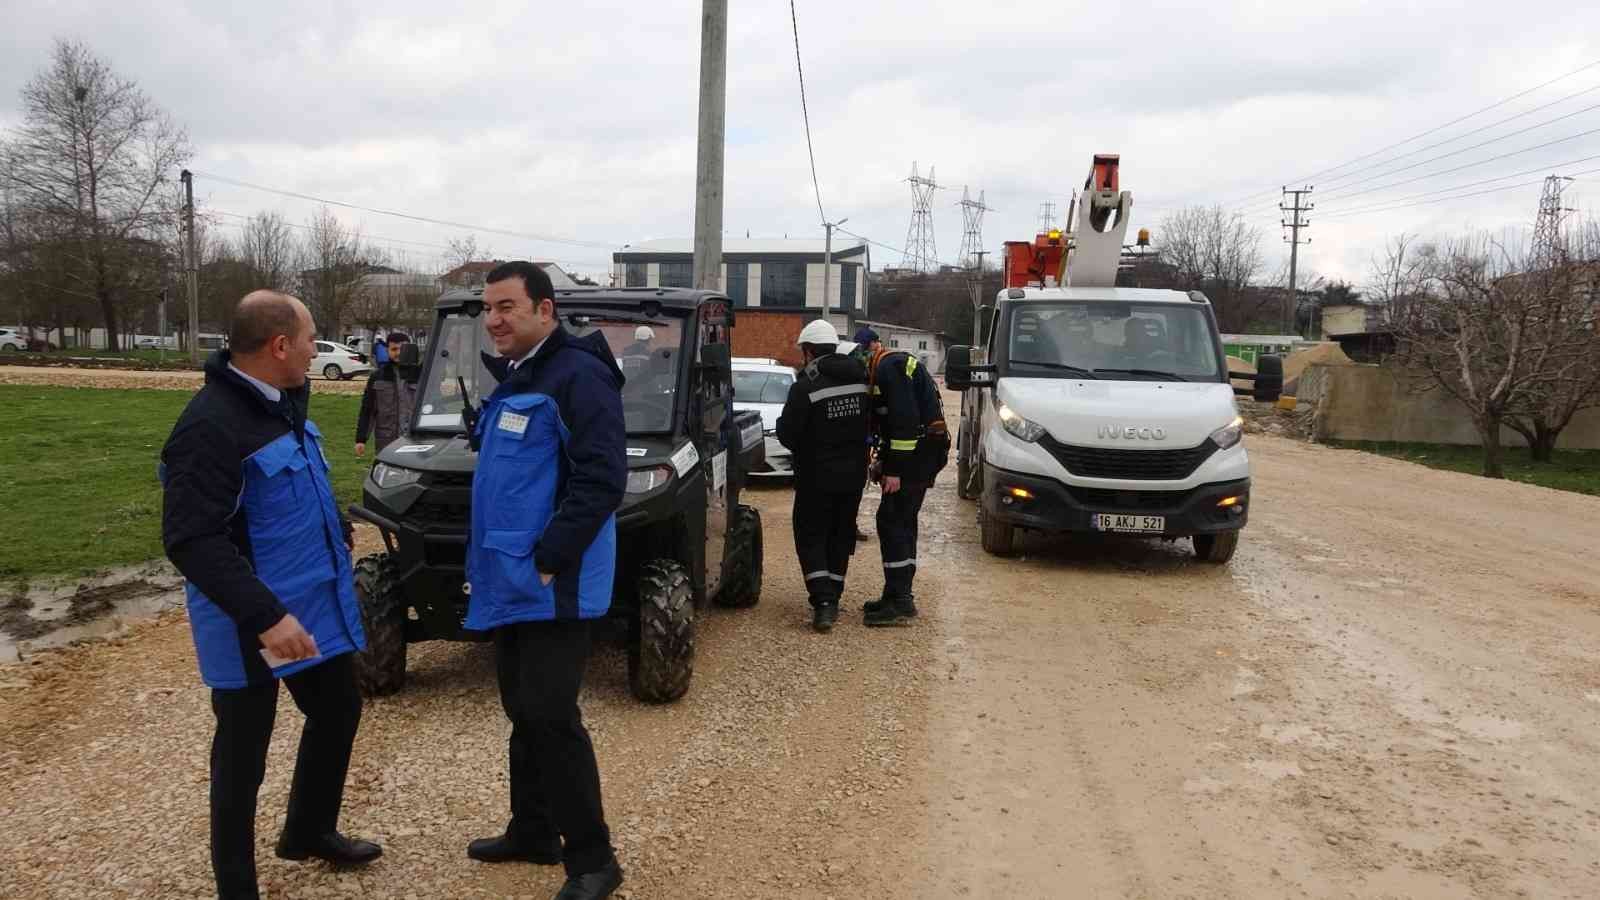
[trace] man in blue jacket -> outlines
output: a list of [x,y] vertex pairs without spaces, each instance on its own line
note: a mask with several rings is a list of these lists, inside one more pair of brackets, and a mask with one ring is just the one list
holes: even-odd
[[382,853],[376,844],[346,838],[336,830],[345,778],[362,709],[350,655],[366,645],[353,589],[349,523],[338,513],[319,430],[307,417],[306,369],[316,353],[312,318],[300,300],[259,290],[243,298],[232,315],[229,348],[212,355],[205,366],[206,382],[182,413],[161,453],[160,474],[164,489],[162,530],[165,552],[185,577],[188,613],[203,679],[211,688],[216,727],[210,761],[211,852],[221,898],[258,898],[254,848],[254,818],[282,679],[306,718],[277,855],[294,861],[315,857],[343,864],[365,864]]
[[577,703],[591,642],[590,622],[608,613],[612,593],[616,549],[615,516],[627,483],[626,432],[619,393],[624,379],[602,334],[574,337],[559,324],[552,285],[546,272],[529,262],[505,262],[488,274],[483,298],[485,326],[500,356],[490,367],[500,384],[478,411],[472,438],[479,451],[473,484],[467,567],[469,598],[467,629],[492,631],[502,705],[514,728],[510,740],[511,819],[503,835],[471,841],[467,855],[486,862],[520,861],[564,865],[568,877],[557,900],[597,900],[611,895],[623,881],[604,817],[597,761]]

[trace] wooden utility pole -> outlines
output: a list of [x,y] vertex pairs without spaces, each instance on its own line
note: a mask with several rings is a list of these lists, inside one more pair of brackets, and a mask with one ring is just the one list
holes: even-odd
[[200,362],[198,339],[199,331],[199,308],[197,242],[194,215],[193,186],[193,174],[185,168],[181,173],[181,179],[185,188],[184,218],[185,222],[187,251],[186,272],[189,312],[189,346],[191,363],[198,366]]
[[727,0],[703,0],[694,245],[693,250],[693,284],[697,289],[721,290],[722,230],[723,214],[727,32]]

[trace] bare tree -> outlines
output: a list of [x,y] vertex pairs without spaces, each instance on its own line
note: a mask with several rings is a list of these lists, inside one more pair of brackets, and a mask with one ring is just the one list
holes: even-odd
[[371,267],[375,252],[365,247],[359,227],[346,227],[326,206],[308,221],[301,256],[301,289],[304,299],[310,306],[324,338],[338,341],[346,316],[346,308],[359,287],[358,278]]
[[243,227],[236,243],[234,255],[247,266],[258,287],[286,291],[292,289],[295,266],[299,253],[290,225],[277,212],[262,212],[251,217]]
[[119,319],[148,289],[147,269],[162,220],[171,214],[163,202],[169,193],[160,189],[192,155],[187,136],[136,84],[122,78],[81,43],[57,41],[50,65],[28,82],[21,92],[24,123],[9,149],[14,161],[2,171],[21,203],[51,220],[51,230],[66,237],[70,263],[67,273],[77,292],[93,296],[113,350],[119,348]]
[[1238,213],[1230,213],[1220,206],[1208,207],[1194,206],[1169,214],[1162,220],[1160,252],[1163,261],[1172,266],[1180,289],[1203,291],[1212,302],[1223,330],[1243,330],[1274,301],[1271,294],[1255,288],[1263,266],[1261,229],[1253,227]]
[[1551,462],[1559,436],[1580,410],[1600,407],[1600,228],[1588,222],[1573,239],[1541,261],[1541,268],[1523,276],[1531,290],[1538,291],[1538,328],[1543,343],[1549,348],[1541,378],[1531,386],[1522,408],[1508,418],[1506,424],[1526,439],[1534,462]]

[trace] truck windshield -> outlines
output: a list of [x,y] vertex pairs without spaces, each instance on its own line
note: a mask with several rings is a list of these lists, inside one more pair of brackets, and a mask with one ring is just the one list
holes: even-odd
[[1034,301],[1019,303],[1012,314],[1008,339],[1008,364],[1021,372],[1064,375],[1087,374],[1106,380],[1162,380],[1215,381],[1220,378],[1215,338],[1202,309],[1192,305],[1088,300],[1052,302]]
[[[626,378],[622,393],[626,431],[631,434],[671,431],[678,378],[682,325],[678,320],[655,321],[644,327],[638,321],[562,312],[562,324],[576,337],[598,332],[603,335]],[[461,432],[461,386],[476,407],[499,384],[483,364],[481,353],[495,353],[484,331],[483,319],[458,312],[444,316],[430,341],[426,383],[421,385],[413,429],[438,432]]]

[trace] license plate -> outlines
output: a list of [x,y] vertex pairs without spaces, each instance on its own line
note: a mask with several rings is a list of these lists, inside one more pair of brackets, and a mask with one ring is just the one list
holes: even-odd
[[1161,516],[1127,515],[1123,514],[1093,514],[1093,526],[1096,530],[1112,532],[1143,533],[1160,533],[1165,531],[1165,519]]

